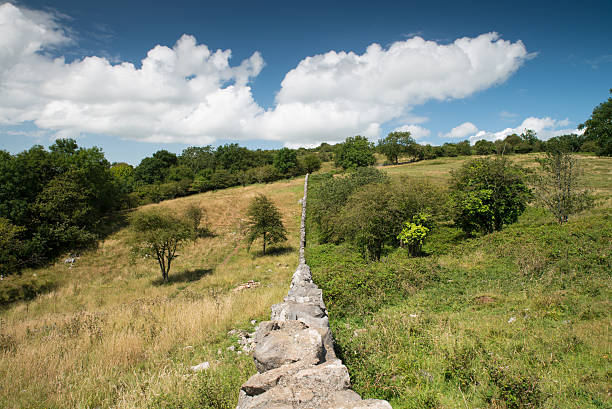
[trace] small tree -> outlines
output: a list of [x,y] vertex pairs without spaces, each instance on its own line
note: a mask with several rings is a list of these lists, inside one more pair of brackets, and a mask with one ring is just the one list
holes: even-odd
[[540,172],[534,177],[535,192],[540,203],[544,205],[554,216],[558,223],[562,223],[567,222],[569,215],[580,212],[593,206],[594,202],[594,198],[587,189],[581,188],[580,180],[581,170],[575,157],[567,153],[557,151],[547,153],[545,157],[538,159],[540,167]]
[[374,145],[365,137],[359,135],[354,137],[349,137],[342,143],[335,146],[335,165],[343,168],[344,169],[355,169],[359,167],[369,166],[375,164],[374,149]]
[[523,212],[531,195],[529,190],[525,183],[522,168],[509,164],[505,158],[478,158],[465,163],[459,170],[452,172],[451,195],[453,202],[455,214],[455,222],[468,234],[478,231],[489,233],[500,229],[506,224],[514,223]]
[[131,219],[131,227],[133,232],[132,241],[132,249],[133,253],[156,258],[159,265],[163,280],[167,281],[172,262],[178,255],[177,250],[188,241],[195,239],[192,230],[192,226],[189,221],[175,217],[167,210],[155,209],[153,210],[145,210],[135,213]]
[[280,212],[268,198],[264,195],[260,194],[251,201],[248,208],[247,215],[248,219],[247,224],[247,236],[246,238],[249,250],[254,241],[260,237],[262,238],[263,246],[263,253],[265,254],[267,244],[273,244],[287,240],[286,231],[282,222]]
[[405,222],[401,232],[397,237],[399,240],[402,246],[406,246],[410,255],[415,256],[420,254],[425,240],[431,229],[431,216],[424,213],[420,213],[417,215],[413,216],[412,220]]
[[416,144],[415,140],[411,136],[410,132],[391,132],[385,138],[378,141],[378,150],[387,157],[388,161],[392,163],[397,164],[400,155],[408,152],[409,146]]

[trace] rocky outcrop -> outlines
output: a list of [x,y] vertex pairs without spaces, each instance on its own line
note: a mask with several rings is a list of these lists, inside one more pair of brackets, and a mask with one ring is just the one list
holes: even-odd
[[392,409],[388,402],[374,399],[362,400],[360,396],[350,389],[350,379],[347,369],[335,355],[327,314],[321,291],[313,282],[310,269],[306,263],[304,254],[306,206],[308,174],[304,186],[304,196],[302,200],[302,220],[300,230],[301,241],[298,267],[294,273],[289,291],[283,302],[272,306],[271,320],[260,324],[255,333],[253,355],[258,372],[242,385],[237,409],[367,409]]

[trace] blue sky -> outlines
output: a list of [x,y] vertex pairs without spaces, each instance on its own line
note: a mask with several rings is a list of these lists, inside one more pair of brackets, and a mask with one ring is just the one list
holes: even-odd
[[16,153],[37,143],[47,146],[57,137],[75,137],[81,146],[101,146],[110,161],[124,161],[135,164],[160,148],[178,152],[188,146],[236,142],[252,148],[311,146],[362,134],[374,141],[395,129],[409,130],[422,143],[440,144],[446,141],[493,139],[531,127],[542,139],[574,131],[607,96],[612,84],[612,8],[611,0],[576,2],[405,2],[294,2],[109,1],[101,2],[28,0],[0,4],[0,148]]

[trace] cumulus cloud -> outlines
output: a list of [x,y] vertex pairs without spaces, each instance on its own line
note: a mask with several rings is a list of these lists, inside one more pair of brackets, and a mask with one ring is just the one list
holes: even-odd
[[[372,43],[363,54],[336,50],[305,58],[283,78],[274,107],[264,110],[253,98],[249,82],[264,68],[264,61],[258,51],[238,65],[230,65],[231,50],[212,50],[189,35],[183,35],[172,48],[159,45],[150,50],[139,68],[128,62],[114,63],[105,58],[93,56],[67,63],[64,58],[53,58],[48,51],[71,43],[72,39],[57,17],[49,13],[32,11],[6,3],[0,6],[0,124],[17,124],[32,120],[39,128],[50,130],[61,136],[77,136],[82,133],[108,134],[137,140],[206,144],[218,139],[244,140],[257,138],[282,141],[288,145],[304,145],[322,141],[339,141],[350,135],[360,134],[373,138],[379,136],[381,127],[389,121],[405,118],[413,107],[431,100],[445,100],[462,98],[504,82],[531,56],[521,41],[512,42],[501,39],[496,33],[487,33],[474,38],[461,38],[447,45],[414,37],[397,42],[386,48]],[[416,134],[429,135],[424,128],[414,128]]]
[[395,131],[406,132],[410,132],[412,137],[417,141],[421,141],[425,138],[429,137],[431,133],[429,129],[422,127],[418,125],[410,124],[411,125],[406,125],[396,128]]
[[473,123],[469,122],[464,122],[458,126],[451,129],[451,131],[443,135],[443,137],[448,138],[464,138],[469,135],[471,135],[478,131],[478,129]]
[[547,140],[553,137],[561,135],[575,133],[577,134],[582,133],[574,127],[568,127],[572,124],[568,119],[558,120],[548,117],[541,118],[535,117],[528,117],[519,126],[512,128],[508,128],[498,131],[488,131],[475,129],[474,134],[468,137],[472,144],[482,139],[493,141],[500,139],[504,139],[507,135],[524,133],[528,129],[534,130],[540,140]]

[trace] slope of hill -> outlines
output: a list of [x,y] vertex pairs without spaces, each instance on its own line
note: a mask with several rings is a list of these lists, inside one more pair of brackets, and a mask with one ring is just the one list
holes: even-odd
[[[44,269],[24,271],[22,276],[53,283],[52,290],[30,301],[12,304],[0,313],[0,408],[84,408],[203,407],[226,408],[235,407],[240,384],[256,371],[251,358],[239,352],[235,337],[226,333],[233,328],[252,329],[250,321],[268,318],[271,305],[283,299],[298,261],[300,207],[298,201],[302,194],[303,178],[271,184],[234,188],[163,202],[156,206],[169,207],[178,214],[192,202],[206,209],[214,237],[202,238],[184,248],[173,265],[168,284],[159,283],[160,273],[156,261],[144,259],[132,260],[126,241],[129,232],[122,227],[105,239],[97,249],[84,253],[72,264],[60,261]],[[267,194],[281,210],[289,238],[285,248],[262,257],[257,246],[247,253],[241,230],[242,219],[250,199],[259,193]],[[190,367],[204,361],[210,362],[210,369],[200,373],[191,372]],[[256,288],[235,290],[240,284],[251,280],[260,282]],[[0,285],[7,285],[18,276],[3,279]]]
[[[599,197],[599,206],[574,216],[565,225],[558,225],[542,210],[530,206],[517,223],[487,236],[467,238],[450,224],[438,226],[425,246],[425,257],[410,258],[402,248],[392,251],[379,262],[367,262],[347,245],[316,245],[313,237],[309,242],[307,257],[315,281],[323,290],[338,353],[348,367],[355,390],[365,398],[388,399],[394,408],[609,408],[612,404],[611,393],[612,341],[610,335],[612,311],[612,159],[583,156],[579,159],[585,170],[585,182]],[[445,158],[384,169],[391,175],[407,175],[447,184],[450,169],[457,168],[467,158]],[[532,154],[512,157],[525,166],[535,166]]]

